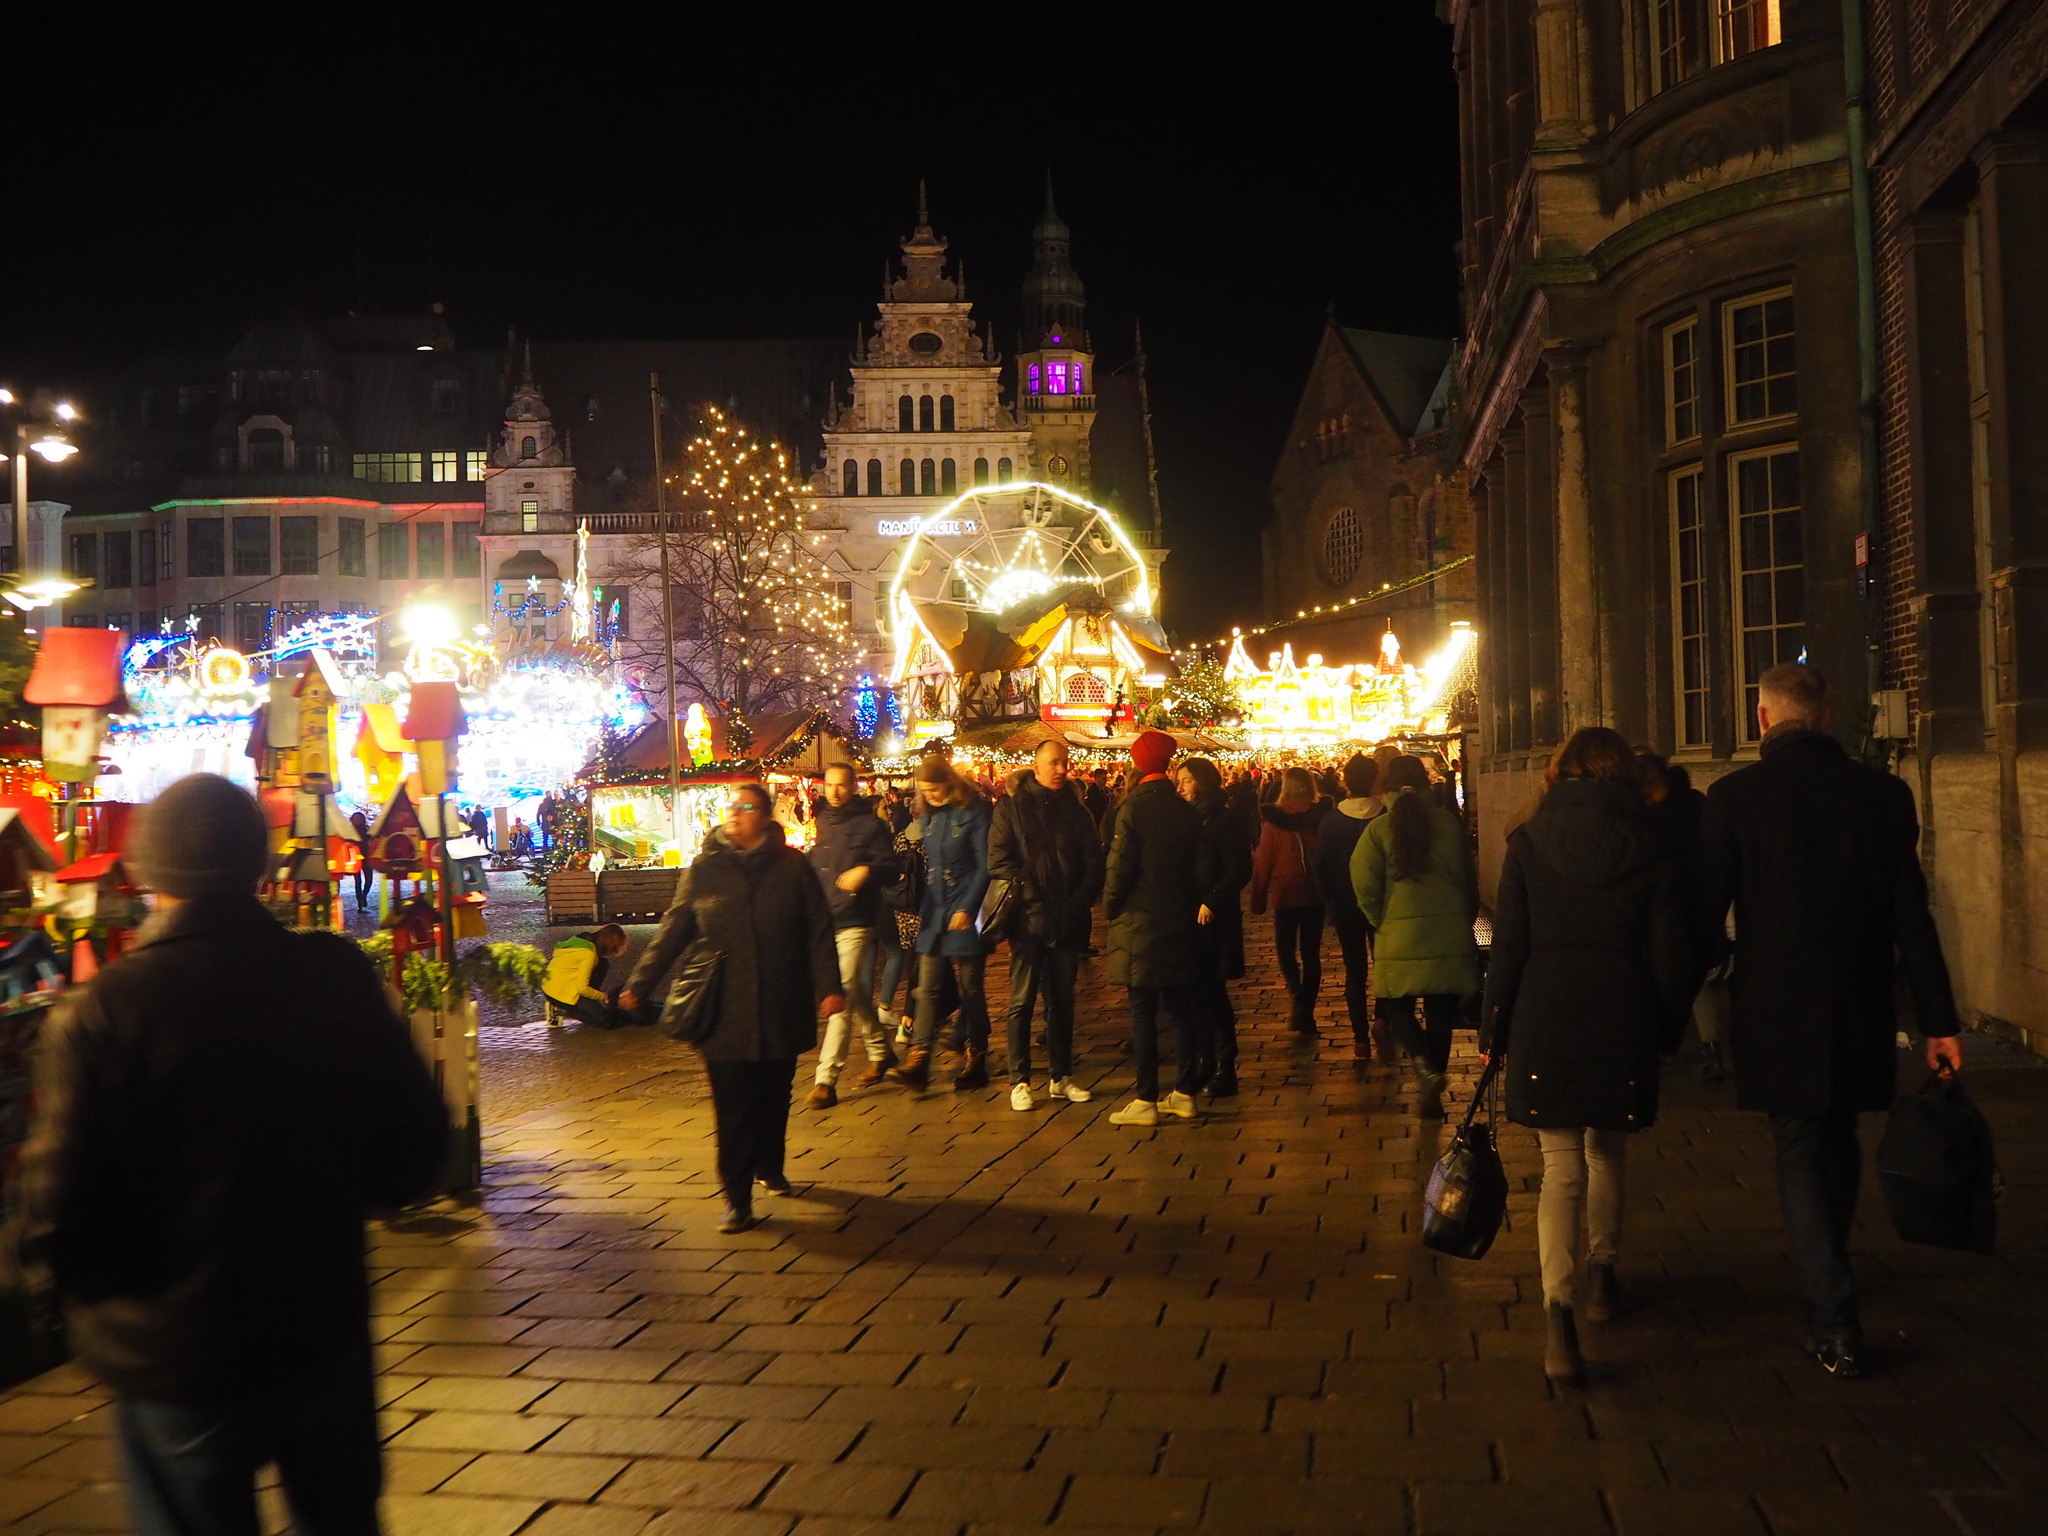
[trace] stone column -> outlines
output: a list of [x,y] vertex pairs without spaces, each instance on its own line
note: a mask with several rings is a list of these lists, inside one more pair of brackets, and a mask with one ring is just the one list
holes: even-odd
[[1504,680],[1507,702],[1509,751],[1525,751],[1531,743],[1530,693],[1530,599],[1525,422],[1518,410],[1502,432],[1499,456],[1502,469],[1500,491],[1492,511],[1502,525],[1500,583],[1505,589],[1504,622],[1495,642],[1496,663]]
[[1535,142],[1539,148],[1558,148],[1582,143],[1592,137],[1590,43],[1583,0],[1535,0],[1535,39],[1538,104],[1538,123]]
[[1561,662],[1561,736],[1584,726],[1609,723],[1610,711],[1604,690],[1608,671],[1605,628],[1601,623],[1601,586],[1592,512],[1587,433],[1586,366],[1583,352],[1574,347],[1558,347],[1545,355],[1555,415],[1558,639]]
[[1522,399],[1526,443],[1524,513],[1527,540],[1524,561],[1527,573],[1526,646],[1531,746],[1548,747],[1560,741],[1559,661],[1560,655],[1557,519],[1556,506],[1557,450],[1551,383],[1544,370],[1525,387]]

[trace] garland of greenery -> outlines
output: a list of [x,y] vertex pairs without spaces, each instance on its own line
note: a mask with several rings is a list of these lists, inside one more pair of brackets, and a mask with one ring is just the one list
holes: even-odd
[[[509,1008],[529,997],[537,998],[549,964],[548,957],[532,945],[483,941],[458,954],[453,970],[462,996],[478,995],[502,1008]],[[450,979],[449,964],[427,954],[409,954],[403,973],[402,1000],[408,1012],[438,1011],[445,1005]],[[393,961],[391,931],[381,930],[356,941],[382,973],[388,974]]]

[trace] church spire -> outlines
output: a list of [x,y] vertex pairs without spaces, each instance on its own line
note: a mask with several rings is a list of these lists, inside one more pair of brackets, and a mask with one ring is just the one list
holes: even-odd
[[948,302],[960,297],[958,285],[945,275],[947,240],[935,234],[930,225],[925,181],[919,178],[917,224],[912,234],[900,241],[905,276],[889,284],[889,297],[900,302]]
[[1047,167],[1045,209],[1033,231],[1034,261],[1021,290],[1026,350],[1033,350],[1046,345],[1084,346],[1085,290],[1069,259],[1071,231],[1056,209],[1051,171]]

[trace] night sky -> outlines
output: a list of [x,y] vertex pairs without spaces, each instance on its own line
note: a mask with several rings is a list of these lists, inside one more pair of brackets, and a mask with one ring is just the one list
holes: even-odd
[[1456,331],[1457,160],[1448,38],[1429,0],[1374,0],[1349,7],[1186,7],[1155,28],[1124,7],[1007,8],[981,23],[953,8],[855,8],[881,32],[819,22],[799,9],[735,8],[729,31],[705,32],[694,18],[654,32],[639,8],[484,9],[443,23],[363,24],[352,7],[289,23],[290,11],[165,11],[159,23],[35,35],[12,53],[15,188],[0,306],[0,381],[68,385],[161,346],[222,347],[265,312],[414,311],[438,300],[466,344],[499,343],[509,325],[544,340],[845,335],[872,317],[884,260],[913,222],[917,178],[928,180],[934,225],[965,261],[970,294],[1007,355],[1048,167],[1087,292],[1100,369],[1129,362],[1133,317],[1144,323],[1167,535],[1168,622],[1182,632],[1259,618],[1257,568],[1269,477],[1329,301],[1347,324],[1447,337]]

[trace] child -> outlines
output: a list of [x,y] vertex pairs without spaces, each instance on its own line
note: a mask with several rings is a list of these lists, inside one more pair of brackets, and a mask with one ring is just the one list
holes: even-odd
[[609,1030],[628,1020],[615,1003],[615,995],[603,989],[610,962],[626,953],[628,938],[622,926],[609,924],[594,931],[565,939],[555,947],[541,990],[547,1005],[548,1023],[558,1026],[564,1016]]

